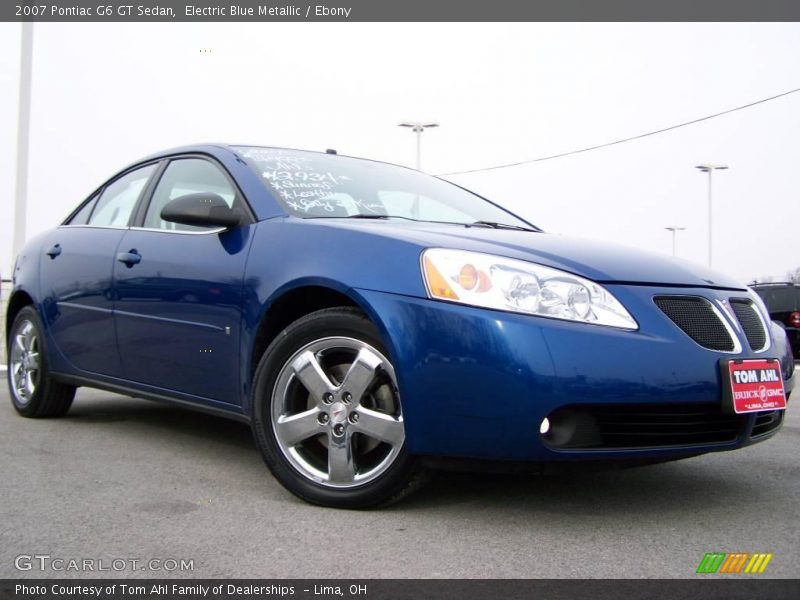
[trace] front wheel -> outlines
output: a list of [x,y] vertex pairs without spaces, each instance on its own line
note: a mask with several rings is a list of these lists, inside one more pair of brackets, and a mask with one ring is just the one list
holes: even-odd
[[270,470],[283,485],[296,495],[312,503],[343,508],[364,508],[388,504],[405,496],[423,481],[424,474],[417,461],[405,449],[405,426],[395,372],[374,325],[359,311],[347,307],[318,311],[298,320],[281,333],[265,352],[256,371],[251,404],[255,439]]

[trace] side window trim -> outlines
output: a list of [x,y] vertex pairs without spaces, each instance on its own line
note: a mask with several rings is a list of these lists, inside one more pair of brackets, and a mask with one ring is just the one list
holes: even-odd
[[[138,215],[138,210],[140,205],[147,194],[152,192],[151,186],[155,177],[160,175],[167,161],[162,159],[151,160],[136,164],[115,175],[100,186],[74,210],[70,214],[59,226],[61,227],[68,226],[93,227],[110,228],[107,226],[97,226],[90,223],[98,202],[108,187],[123,177],[136,170],[152,165],[156,165],[156,168],[150,177],[137,198],[136,202],[127,223],[124,227],[110,227],[116,229],[123,229],[131,227],[132,220]],[[95,202],[88,216],[86,224],[70,224],[70,221],[90,202]]]
[[143,222],[145,215],[153,194],[170,162],[170,159],[161,159],[157,167],[148,182],[144,187],[135,207],[131,214],[128,224],[128,228],[136,227],[140,227],[139,223]]
[[[77,208],[72,211],[62,222],[59,226],[77,226],[86,225],[92,214],[95,205],[102,192],[102,188],[94,192],[79,204]],[[87,208],[89,209],[88,215],[85,218],[85,222],[79,223],[72,222]]]
[[93,216],[98,203],[104,192],[105,192],[106,186],[104,185],[93,197],[91,201],[92,205],[88,215],[87,216],[85,225],[88,226],[91,221],[92,216]]
[[[96,203],[106,186],[103,185],[96,189],[77,206],[58,226],[84,225],[86,224],[74,224],[70,222],[90,203]],[[87,218],[87,223],[90,218],[92,213],[95,210],[93,205]]]
[[89,217],[87,226],[97,226],[92,223],[98,205],[103,199],[109,188],[124,178],[133,173],[152,167],[152,172],[148,175],[145,183],[134,201],[128,218],[124,224],[115,225],[111,224],[107,225],[100,225],[104,227],[118,229],[126,229],[130,227],[132,219],[136,212],[137,208],[148,188],[154,174],[159,170],[160,160],[150,160],[136,165],[119,174],[104,184],[103,189]]
[[[207,161],[218,168],[231,186],[244,209],[244,220],[242,224],[251,224],[255,222],[254,214],[246,197],[237,183],[224,166],[214,158],[204,154],[191,153],[171,156],[164,158],[163,163],[156,172],[146,187],[147,196],[140,200],[140,207],[134,212],[135,218],[128,226],[132,228],[150,230],[144,226],[145,218],[154,193],[164,173],[172,162],[185,159],[199,159]],[[218,232],[218,230],[211,230],[207,232],[177,232],[181,233],[188,233],[201,234]]]

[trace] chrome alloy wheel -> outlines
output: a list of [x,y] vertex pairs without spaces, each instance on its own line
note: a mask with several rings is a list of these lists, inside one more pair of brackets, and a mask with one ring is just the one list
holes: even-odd
[[317,483],[334,488],[348,488],[362,485],[377,478],[390,467],[402,448],[405,437],[401,408],[394,369],[386,357],[367,343],[349,337],[327,337],[307,344],[292,355],[282,368],[277,378],[272,397],[272,426],[281,451],[294,468],[305,477]]
[[21,323],[14,334],[10,347],[9,360],[10,377],[13,391],[17,401],[21,405],[27,405],[34,394],[40,378],[40,362],[39,343],[35,328],[32,322],[26,320]]

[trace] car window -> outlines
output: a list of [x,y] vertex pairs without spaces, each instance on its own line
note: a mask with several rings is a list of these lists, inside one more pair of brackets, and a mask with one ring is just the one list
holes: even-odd
[[89,220],[89,225],[111,227],[124,227],[128,224],[131,214],[142,191],[156,167],[154,163],[128,173],[106,186],[97,202]]
[[760,288],[756,290],[762,298],[767,306],[768,310],[772,313],[787,312],[792,312],[800,308],[800,289],[788,286],[786,287]]
[[90,216],[100,194],[97,194],[84,204],[80,209],[66,224],[71,225],[84,225],[88,223]]
[[188,231],[209,229],[207,228],[173,223],[162,220],[160,216],[162,210],[169,201],[184,195],[203,192],[216,194],[223,198],[230,208],[236,208],[237,198],[235,189],[223,173],[219,167],[207,160],[195,158],[186,158],[171,161],[161,178],[155,190],[146,214],[143,226],[147,228]]

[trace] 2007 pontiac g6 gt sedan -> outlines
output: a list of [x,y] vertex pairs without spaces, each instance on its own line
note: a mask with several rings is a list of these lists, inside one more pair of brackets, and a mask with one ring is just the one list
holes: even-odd
[[273,475],[292,493],[315,504],[356,508],[387,504],[417,488],[432,468],[482,464],[515,468],[576,461],[651,463],[741,447],[767,439],[779,430],[795,374],[784,330],[771,322],[759,296],[725,275],[691,264],[623,248],[549,234],[496,204],[447,181],[399,166],[325,153],[261,147],[203,145],[162,152],[131,165],[100,186],[57,227],[30,240],[17,258],[7,314],[8,378],[14,408],[26,417],[55,417],[68,412],[77,386],[89,386],[208,411],[250,423],[257,445]]

